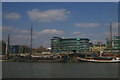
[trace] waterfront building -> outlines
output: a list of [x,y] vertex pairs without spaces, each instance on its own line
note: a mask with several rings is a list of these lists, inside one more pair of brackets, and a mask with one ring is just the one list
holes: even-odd
[[0,55],[6,55],[6,43],[2,40],[1,42],[0,40],[0,46],[1,44],[0,49]]
[[60,45],[62,38],[58,37],[53,37],[51,40],[51,52],[59,52],[61,49]]
[[[112,53],[117,54],[119,54],[120,50],[120,36],[114,36],[112,39]],[[111,49],[110,43],[110,39],[106,39],[106,47],[105,51],[106,53],[110,53],[110,47]]]
[[26,46],[22,45],[14,45],[10,46],[10,53],[13,54],[17,54],[20,53],[18,54],[25,53],[30,53],[30,48]]
[[85,52],[83,53],[88,52],[89,52],[89,51],[91,44],[89,41],[91,41],[87,38],[68,38],[64,39],[59,37],[53,37],[51,40],[51,51],[54,52],[72,52],[81,53]]

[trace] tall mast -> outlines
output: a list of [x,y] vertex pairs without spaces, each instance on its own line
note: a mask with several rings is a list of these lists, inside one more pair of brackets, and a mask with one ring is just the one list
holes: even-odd
[[31,60],[32,50],[32,34],[33,36],[32,29],[32,24],[31,26],[31,49],[30,54],[30,58]]
[[10,34],[8,34],[7,46],[6,44],[7,48],[7,55],[9,59],[10,51]]
[[110,53],[112,53],[112,22],[110,18]]
[[8,42],[6,42],[6,49],[5,52],[6,50],[6,55],[8,55]]

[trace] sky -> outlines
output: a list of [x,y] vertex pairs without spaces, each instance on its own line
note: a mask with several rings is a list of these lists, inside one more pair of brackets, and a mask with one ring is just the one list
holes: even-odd
[[117,36],[118,34],[118,3],[116,2],[3,2],[2,5],[2,22],[3,40],[6,41],[8,33],[10,33],[10,44],[13,45],[26,45],[30,46],[30,32],[31,24],[33,27],[33,47],[40,47],[38,46],[50,47],[51,38],[57,36],[55,37],[70,38],[86,38],[90,39],[91,42],[95,44],[98,41],[102,41],[104,44],[106,40],[106,38],[109,38],[109,29],[110,17],[112,21],[113,36]]

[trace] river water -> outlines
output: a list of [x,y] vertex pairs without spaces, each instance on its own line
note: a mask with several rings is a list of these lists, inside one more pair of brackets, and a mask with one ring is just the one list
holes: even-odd
[[6,63],[2,63],[2,77],[5,78],[118,78],[118,63],[47,63],[31,62],[4,62]]

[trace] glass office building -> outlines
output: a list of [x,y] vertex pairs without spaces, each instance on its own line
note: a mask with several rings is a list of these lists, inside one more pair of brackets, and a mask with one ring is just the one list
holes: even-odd
[[54,52],[74,52],[78,53],[83,52],[88,52],[91,45],[92,44],[88,41],[91,41],[87,38],[69,38],[65,39],[58,37],[53,37],[51,40],[51,51]]
[[[114,36],[112,39],[112,51],[115,52],[120,52],[120,36]],[[110,39],[107,39],[106,42],[106,52],[110,52],[110,47],[111,43],[110,45]]]

